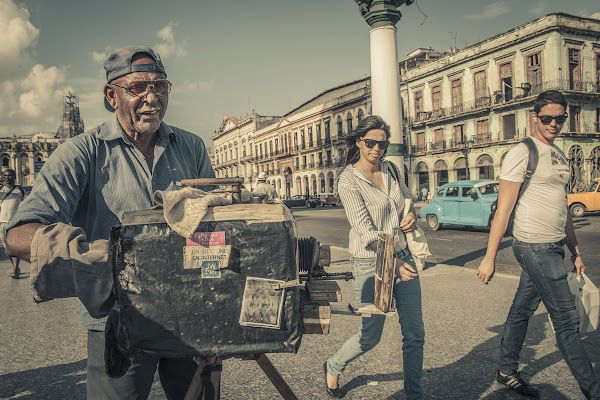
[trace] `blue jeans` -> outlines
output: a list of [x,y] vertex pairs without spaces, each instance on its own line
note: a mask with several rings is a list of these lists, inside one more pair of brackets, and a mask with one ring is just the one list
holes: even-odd
[[[424,336],[425,336],[422,314],[420,279],[403,282],[397,277],[394,283],[393,293],[395,300],[403,337],[403,345],[404,389],[408,399],[422,399],[421,379],[422,375]],[[348,363],[370,350],[380,341],[385,320],[385,315],[373,315],[369,317],[363,317],[360,330],[345,343],[327,362],[329,373],[337,378],[343,371]],[[375,258],[352,258],[352,269],[354,277],[354,287],[357,300],[362,303],[374,303],[374,282]],[[415,264],[409,252],[400,257],[416,269]]]
[[579,318],[574,301],[567,282],[567,273],[564,263],[564,249],[562,243],[527,243],[514,239],[512,245],[514,254],[522,269],[519,285],[505,324],[500,347],[500,371],[511,374],[518,369],[519,355],[527,330],[529,320],[542,300],[547,310],[554,326],[558,346],[567,364],[587,399],[600,399],[600,382],[595,375],[591,364],[583,346],[579,329]]

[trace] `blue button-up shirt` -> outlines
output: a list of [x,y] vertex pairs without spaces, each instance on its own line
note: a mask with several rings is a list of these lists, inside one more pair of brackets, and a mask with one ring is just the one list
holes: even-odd
[[[153,194],[156,190],[174,189],[175,182],[188,178],[211,178],[215,176],[205,147],[201,138],[189,132],[161,123],[154,151],[154,163],[151,171],[140,150],[130,142],[115,117],[96,128],[79,135],[63,143],[54,151],[37,176],[31,193],[20,206],[8,228],[27,222],[39,222],[43,224],[62,222],[83,228],[89,241],[108,239],[112,227],[119,224],[124,212],[154,207]],[[81,326],[87,329],[104,330],[105,319],[93,319],[82,306]],[[210,191],[214,187],[203,188]]]

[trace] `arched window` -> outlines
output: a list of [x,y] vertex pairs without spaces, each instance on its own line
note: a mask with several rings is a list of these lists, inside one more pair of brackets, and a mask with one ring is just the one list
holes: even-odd
[[360,123],[364,117],[364,114],[362,110],[363,109],[359,109],[357,117],[358,123]]
[[351,113],[348,113],[346,118],[347,122],[347,130],[348,134],[351,134],[352,130],[353,130],[352,115]]
[[341,117],[339,116],[338,115],[337,122],[337,131],[338,135],[342,135],[343,133],[343,122]]

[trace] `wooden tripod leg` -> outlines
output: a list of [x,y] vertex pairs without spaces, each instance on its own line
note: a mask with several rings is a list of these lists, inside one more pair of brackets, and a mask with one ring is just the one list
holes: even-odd
[[292,390],[284,379],[279,373],[278,371],[265,354],[261,354],[256,357],[256,361],[267,376],[281,395],[283,399],[288,400],[298,400]]
[[191,382],[185,397],[184,400],[197,400],[199,396],[203,391],[204,387],[203,388],[203,383],[201,375],[204,369],[207,364],[206,358],[194,358],[198,363],[197,369]]
[[210,381],[212,385],[214,395],[213,399],[206,398],[203,400],[220,400],[220,387],[222,368],[222,359],[216,359],[214,363],[210,364],[211,372]]

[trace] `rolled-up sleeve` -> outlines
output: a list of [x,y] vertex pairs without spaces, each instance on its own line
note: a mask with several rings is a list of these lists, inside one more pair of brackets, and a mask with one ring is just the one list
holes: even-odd
[[360,191],[347,171],[340,176],[338,187],[340,198],[344,207],[347,217],[352,229],[358,237],[365,250],[370,250],[369,244],[378,240],[378,232],[367,209]]

